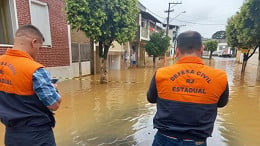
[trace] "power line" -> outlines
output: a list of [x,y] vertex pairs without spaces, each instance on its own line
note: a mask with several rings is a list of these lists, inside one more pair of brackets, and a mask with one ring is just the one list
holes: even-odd
[[207,18],[203,17],[205,18],[199,17],[189,16],[189,14],[187,15],[185,15],[185,17],[193,19],[196,19],[193,21],[198,20],[203,20],[201,19],[206,20],[213,20],[219,18],[223,18],[223,15],[220,16],[220,15],[209,17],[205,17]]
[[[209,24],[199,23],[188,21],[183,20],[175,19],[175,16],[174,18],[170,18],[170,21],[173,21],[173,19],[177,21],[187,23],[199,25],[227,25],[225,24]],[[148,11],[157,17],[164,20],[165,22],[166,18],[157,14],[151,10],[147,8],[146,10]],[[209,17],[211,18],[206,18],[208,19],[217,18],[219,17]],[[198,19],[200,18],[191,17],[187,16],[190,18],[193,18]],[[175,4],[174,6],[176,6]]]
[[225,24],[212,24],[200,23],[192,22],[183,20],[175,19],[177,21],[187,23],[201,25],[227,25]]
[[166,19],[166,18],[159,15],[149,9],[145,9],[147,10],[154,15],[162,19]]
[[174,7],[178,5],[176,4],[172,6],[171,6],[170,10],[171,9]]
[[182,14],[187,12],[186,11],[182,11],[182,12],[175,16],[176,17],[171,18],[170,18],[169,22],[170,21],[169,23],[173,21],[174,20],[176,19],[174,18],[176,18]]

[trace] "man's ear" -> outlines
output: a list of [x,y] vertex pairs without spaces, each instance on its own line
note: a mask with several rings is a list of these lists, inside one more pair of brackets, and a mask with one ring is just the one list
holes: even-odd
[[201,55],[202,57],[203,53],[205,46],[203,44],[200,50]]
[[31,43],[33,47],[37,44],[37,40],[36,39],[32,39]]
[[179,48],[175,48],[175,56],[178,57],[180,56],[180,52]]

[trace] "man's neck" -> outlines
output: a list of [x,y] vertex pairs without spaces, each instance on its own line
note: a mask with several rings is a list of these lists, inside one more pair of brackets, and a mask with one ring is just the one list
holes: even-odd
[[178,60],[184,57],[200,57],[202,56],[198,53],[188,53],[190,54],[184,53],[186,54],[182,54],[178,56],[177,55],[177,60]]

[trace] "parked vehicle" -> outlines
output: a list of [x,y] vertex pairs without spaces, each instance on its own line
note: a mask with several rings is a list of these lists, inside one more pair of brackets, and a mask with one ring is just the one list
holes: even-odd
[[214,51],[212,54],[212,56],[218,56],[218,51]]
[[212,54],[214,54],[220,57],[232,57],[232,51],[230,47],[229,47],[227,43],[218,43],[218,45],[217,50]]
[[232,57],[232,52],[230,47],[226,47],[228,48],[225,48],[221,50],[218,51],[217,54],[219,57]]

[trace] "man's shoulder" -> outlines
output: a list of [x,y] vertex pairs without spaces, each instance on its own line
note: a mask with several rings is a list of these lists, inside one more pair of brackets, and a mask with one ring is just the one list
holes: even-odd
[[40,63],[34,60],[27,60],[30,62],[31,66],[38,68],[41,68],[45,66]]
[[206,71],[207,70],[210,72],[215,73],[226,74],[226,72],[224,70],[216,68],[209,66],[204,66],[206,67]]
[[25,72],[29,71],[33,73],[37,70],[41,68],[45,68],[43,67],[45,66],[40,63],[34,60],[31,60],[26,58],[25,57],[24,62],[25,65],[19,69],[26,71]]
[[213,79],[214,77],[214,80],[221,81],[222,81],[226,82],[227,80],[227,75],[225,71],[221,69],[216,68],[208,66],[205,68],[204,69],[204,70],[207,76],[211,77]]

